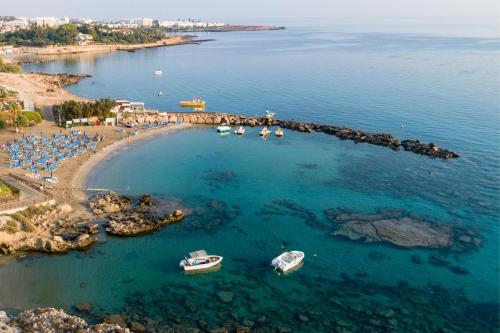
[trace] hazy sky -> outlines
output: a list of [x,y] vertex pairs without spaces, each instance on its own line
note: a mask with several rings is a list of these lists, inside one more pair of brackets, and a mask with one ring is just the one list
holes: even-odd
[[151,17],[168,19],[185,18],[216,19],[232,20],[253,19],[307,17],[368,17],[435,16],[500,16],[500,0],[494,0],[176,0],[27,0],[0,0],[0,15],[33,16],[54,16],[87,17],[99,19],[111,19],[141,17]]

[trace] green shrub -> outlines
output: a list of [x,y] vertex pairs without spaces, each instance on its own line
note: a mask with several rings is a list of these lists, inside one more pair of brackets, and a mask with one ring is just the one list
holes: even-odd
[[11,189],[8,185],[4,183],[0,183],[0,197],[3,196],[7,196],[12,195],[12,191]]
[[29,218],[31,218],[35,216],[44,214],[46,212],[51,209],[49,206],[31,206],[24,210],[13,215],[19,214],[24,217]]
[[21,73],[21,69],[18,65],[10,63],[5,63],[0,57],[0,72],[13,73]]
[[27,220],[25,220],[21,222],[21,227],[23,231],[30,233],[34,232],[36,229],[34,225],[29,221]]
[[26,117],[27,118],[29,123],[33,123],[38,124],[42,122],[42,118],[40,114],[36,112],[26,111],[27,112],[22,112],[22,115]]
[[12,220],[8,220],[6,223],[6,225],[1,228],[0,231],[2,231],[6,232],[10,234],[14,234],[18,231],[18,225],[16,221]]
[[4,129],[6,128],[6,124],[5,120],[0,118],[0,129]]

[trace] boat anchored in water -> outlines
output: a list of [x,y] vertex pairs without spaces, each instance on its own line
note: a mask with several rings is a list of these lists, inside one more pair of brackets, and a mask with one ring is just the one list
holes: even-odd
[[298,251],[288,251],[290,252],[285,252],[280,255],[272,260],[271,265],[277,270],[282,272],[286,272],[298,266],[302,263],[305,256],[304,252]]
[[163,73],[161,69],[157,69],[154,71],[154,75],[159,76],[161,76]]
[[233,132],[234,134],[239,135],[244,135],[245,133],[245,128],[242,126],[241,125],[238,129]]
[[181,107],[191,107],[200,108],[204,108],[206,103],[199,97],[195,96],[191,101],[180,101],[180,103],[179,103]]
[[186,258],[180,262],[180,266],[184,271],[188,272],[208,270],[216,267],[220,265],[223,259],[223,256],[212,255],[208,255],[205,250],[200,250],[189,253],[189,258]]
[[283,129],[280,127],[279,126],[275,132],[275,135],[278,137],[282,137],[284,134]]
[[217,132],[220,133],[229,133],[231,131],[231,127],[224,124],[221,125],[217,127]]
[[266,127],[265,127],[260,131],[259,135],[261,136],[265,136],[264,137],[269,135],[272,132]]

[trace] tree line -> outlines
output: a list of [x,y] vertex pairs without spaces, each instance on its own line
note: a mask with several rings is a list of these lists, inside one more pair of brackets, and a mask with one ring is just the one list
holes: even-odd
[[109,98],[105,98],[89,102],[73,101],[75,100],[66,101],[61,104],[54,107],[54,114],[56,121],[60,121],[61,124],[66,122],[68,120],[84,118],[96,117],[102,121],[106,118],[111,117],[111,111],[116,105],[115,101]]
[[66,24],[56,27],[51,27],[31,26],[27,28],[0,34],[0,43],[21,46],[37,46],[60,45],[73,45],[77,43],[76,37],[79,33],[91,35],[94,43],[115,44],[138,44],[155,42],[165,38],[165,33],[163,29],[157,28],[139,28],[124,30],[112,30],[105,26],[97,25],[85,25]]

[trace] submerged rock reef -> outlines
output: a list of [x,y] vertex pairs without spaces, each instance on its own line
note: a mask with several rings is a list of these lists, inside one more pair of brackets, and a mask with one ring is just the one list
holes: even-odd
[[132,198],[127,196],[121,196],[113,192],[102,195],[98,195],[88,204],[97,216],[105,215],[108,220],[106,224],[106,232],[112,235],[125,237],[146,234],[157,230],[163,226],[181,221],[184,217],[183,211],[177,209],[173,213],[167,214],[161,214],[156,208],[158,207],[157,202],[149,195],[144,195],[140,197],[138,203],[134,207]]
[[418,140],[403,140],[402,142],[390,134],[382,133],[372,133],[340,126],[311,123],[292,120],[281,120],[264,117],[247,117],[239,115],[202,112],[196,112],[194,113],[169,113],[168,118],[169,122],[175,122],[179,121],[187,123],[195,124],[218,125],[224,123],[234,126],[279,126],[283,128],[303,132],[322,132],[330,135],[334,135],[343,140],[351,140],[357,143],[365,143],[387,147],[396,151],[400,150],[401,145],[407,151],[427,156],[446,159],[456,158],[460,157],[457,153],[441,148],[432,143],[427,144],[422,143]]
[[416,248],[445,249],[457,253],[461,253],[478,249],[482,246],[483,241],[476,231],[470,228],[465,228],[450,224],[438,223],[426,220],[416,215],[409,214],[403,210],[393,209],[380,209],[373,213],[357,212],[344,208],[332,208],[324,211],[326,218],[331,222],[334,229],[331,235],[344,237],[356,241],[385,243],[404,248]]
[[362,272],[353,276],[340,272],[328,277],[308,274],[305,270],[294,273],[292,281],[277,283],[270,282],[266,273],[256,268],[249,262],[248,273],[235,272],[230,279],[219,278],[214,281],[188,281],[159,285],[152,289],[134,292],[127,295],[122,308],[105,311],[98,306],[83,315],[89,320],[116,324],[136,332],[421,332],[496,332],[498,325],[498,304],[480,304],[469,301],[461,290],[453,290],[430,284],[419,288],[413,287],[406,281],[388,285],[365,281],[366,274]]
[[33,332],[48,333],[70,332],[87,333],[130,333],[131,331],[127,328],[122,328],[120,325],[103,323],[95,325],[89,325],[86,321],[81,318],[67,314],[63,310],[51,308],[41,308],[37,309],[23,311],[18,316],[10,318],[5,312],[0,311],[0,331],[7,333]]

